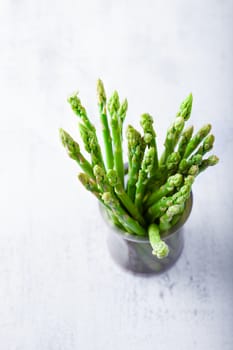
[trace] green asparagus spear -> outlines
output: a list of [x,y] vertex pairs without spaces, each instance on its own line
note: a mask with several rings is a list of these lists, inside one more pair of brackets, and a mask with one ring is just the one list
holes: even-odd
[[108,109],[110,116],[114,116],[113,115],[118,113],[120,106],[119,96],[117,92],[118,91],[114,91],[112,95],[109,100],[108,105]]
[[110,116],[111,116],[110,121],[111,128],[113,141],[114,149],[114,164],[115,170],[116,170],[122,184],[124,187],[124,170],[123,155],[122,148],[121,127],[121,122],[118,115],[119,108],[120,106],[118,93],[115,91],[111,97],[108,104],[108,108]]
[[190,158],[189,162],[190,160],[190,165],[197,165],[199,166],[201,164],[202,160],[202,155],[200,154],[195,154]]
[[96,164],[93,169],[93,171],[96,181],[98,187],[101,192],[104,192],[111,191],[111,187],[109,183],[108,182],[106,173],[103,167],[102,167],[97,164]]
[[202,141],[208,134],[209,133],[211,129],[211,125],[210,124],[206,124],[192,137],[187,146],[184,154],[183,158],[188,158],[191,154]]
[[144,114],[142,115],[141,116],[140,123],[143,129],[144,133],[144,141],[147,146],[150,147],[154,148],[154,163],[153,167],[151,171],[151,176],[155,175],[156,172],[158,168],[158,154],[156,140],[156,135],[155,131],[153,127],[153,118],[148,114]]
[[201,145],[198,149],[196,153],[194,154],[198,154],[202,156],[204,155],[212,149],[213,147],[214,142],[215,138],[213,134],[211,134],[206,137]]
[[77,93],[76,93],[74,94],[68,98],[68,102],[70,103],[72,109],[75,113],[78,117],[79,116],[82,121],[84,127],[88,130],[89,134],[88,138],[92,139],[91,140],[92,146],[90,144],[90,149],[95,148],[95,150],[92,150],[92,155],[95,151],[96,155],[96,159],[95,160],[99,159],[98,161],[93,164],[101,164],[104,168],[104,164],[100,146],[99,145],[96,133],[96,130],[94,126],[90,121],[90,120],[87,115],[86,111],[83,105],[82,105]]
[[193,165],[189,168],[188,173],[188,175],[195,176],[197,176],[199,173],[199,166],[197,165]]
[[104,164],[100,147],[97,139],[95,133],[91,130],[85,125],[81,123],[79,123],[79,128],[80,134],[82,138],[86,151],[91,155],[92,165],[93,166],[97,164],[104,168],[105,170],[105,166]]
[[181,159],[179,154],[178,152],[174,152],[172,153],[171,153],[167,159],[166,165],[168,174],[168,176],[170,176],[175,173],[176,173],[177,168]]
[[185,202],[188,198],[190,194],[191,188],[191,186],[194,180],[193,176],[190,175],[186,177],[184,181],[184,185],[180,188],[178,192],[169,197],[163,197],[156,202],[151,206],[149,208],[146,213],[146,218],[148,222],[154,222],[157,218],[161,217],[168,208],[169,207],[175,204],[181,204]]
[[78,176],[78,178],[85,188],[93,194],[106,208],[107,214],[112,223],[120,228],[120,229],[125,230],[125,227],[122,225],[120,223],[116,217],[115,217],[110,208],[106,205],[102,199],[102,194],[98,188],[96,182],[92,179],[86,174],[82,173],[81,172]]
[[62,143],[66,149],[69,156],[71,158],[75,160],[83,170],[86,173],[91,177],[93,178],[94,177],[92,168],[91,164],[87,161],[80,151],[80,149],[79,144],[72,139],[72,138],[65,130],[61,129],[60,130],[60,136]]
[[107,115],[106,106],[106,95],[103,83],[100,79],[97,82],[97,93],[99,109],[101,122],[102,124],[102,131],[105,149],[106,159],[107,169],[112,169],[114,164],[113,159],[112,140],[109,128]]
[[187,174],[190,167],[190,161],[186,159],[182,159],[179,164],[178,171],[178,173],[185,174]]
[[[185,177],[184,181],[184,185],[190,186],[189,187],[190,191],[191,189],[191,187],[195,180],[195,177],[190,174],[189,175]],[[182,194],[182,187],[180,190]],[[186,189],[185,188],[185,193],[187,193]],[[187,199],[189,197],[188,195]]]
[[115,170],[112,169],[108,171],[107,176],[108,181],[111,187],[112,186],[113,187],[118,198],[123,205],[135,220],[137,220],[141,225],[145,226],[145,221],[140,213],[138,209],[127,194],[124,189],[117,174]]
[[154,147],[148,149],[148,150],[144,155],[142,162],[141,168],[139,171],[138,181],[137,181],[136,185],[135,204],[139,211],[142,212],[142,202],[144,195],[149,176],[150,176],[152,171],[154,167],[155,151]]
[[140,236],[144,236],[146,235],[146,231],[145,230],[137,221],[130,217],[120,204],[120,202],[115,198],[111,192],[107,192],[103,193],[102,198],[105,204],[110,207],[113,213],[117,218],[122,225],[130,230],[130,232],[135,232],[133,233]]
[[169,230],[172,226],[172,219],[176,216],[182,214],[184,210],[184,205],[183,203],[181,204],[175,204],[169,207],[164,215],[160,217],[160,219],[159,228],[161,232]]
[[181,159],[182,159],[185,152],[186,147],[192,136],[193,132],[193,126],[188,126],[183,132],[180,141],[178,145],[178,152],[180,155]]
[[86,150],[90,155],[92,151],[90,145],[92,141],[93,136],[92,131],[89,130],[84,124],[80,123],[77,125],[79,126],[79,130],[81,137],[82,138],[85,150]]
[[202,162],[202,157],[200,154],[196,154],[192,156],[191,159],[182,159],[180,163],[179,162],[178,172],[184,175],[191,174],[189,175],[193,175],[194,172],[195,174],[198,169],[197,166],[199,166]]
[[118,113],[118,119],[120,132],[121,138],[122,140],[122,135],[123,123],[125,119],[128,107],[128,103],[127,99],[124,99],[119,108]]
[[153,249],[152,252],[152,254],[156,256],[157,258],[162,259],[168,256],[169,252],[169,248],[165,242],[161,240],[161,239],[158,226],[155,224],[151,224],[148,229],[148,232],[150,243]]
[[203,159],[203,160],[199,168],[199,173],[203,172],[207,167],[216,165],[219,161],[219,158],[215,155],[213,155],[207,158],[208,159]]
[[[190,174],[188,175],[196,176],[206,169],[207,167],[212,166],[218,163],[219,160],[218,157],[214,156],[210,156],[210,157],[206,159],[202,159],[202,156],[200,155],[199,154],[200,158],[196,163],[196,165],[193,161],[193,165],[190,161],[191,160],[183,159],[180,164],[179,169],[180,172],[185,175]],[[181,166],[182,164],[186,166],[184,169],[184,166],[181,170]]]
[[160,199],[155,203],[151,206],[150,206],[145,215],[147,222],[152,223],[164,213],[167,209],[173,202],[172,197],[163,197]]
[[167,174],[166,173],[166,169],[162,169],[164,170],[162,172],[161,169],[158,169],[155,175],[150,177],[148,181],[148,183],[146,189],[147,194],[146,195],[144,198],[144,202],[145,202],[147,198],[148,198],[150,194],[158,190],[160,186],[164,183],[164,180],[162,179],[166,179]]
[[171,199],[171,203],[166,211],[160,218],[160,222],[159,227],[161,231],[166,231],[170,229],[174,223],[172,219],[182,214],[184,210],[186,200],[190,197],[191,187],[194,181],[194,177],[190,175],[185,178],[184,184],[177,193],[174,194]]
[[172,176],[171,176],[168,178],[166,183],[160,187],[158,191],[152,193],[145,203],[147,208],[151,206],[163,197],[169,195],[167,194],[171,194],[175,189],[176,188],[181,186],[183,180],[183,176],[180,174],[176,174]]
[[172,195],[171,199],[171,203],[170,206],[176,204],[183,204],[189,198],[191,190],[191,187],[194,181],[195,177],[191,175],[188,175],[184,180],[184,184],[179,190],[179,191]]
[[79,116],[84,124],[88,129],[93,131],[95,133],[96,131],[94,126],[90,121],[87,115],[86,110],[82,104],[80,98],[78,97],[78,93],[75,93],[68,98],[68,102],[70,103],[72,109],[77,116]]
[[126,134],[128,142],[128,168],[129,166],[128,174],[127,193],[133,202],[135,198],[136,187],[136,184],[138,179],[138,175],[143,157],[145,148],[145,144],[139,132],[130,125],[129,125],[127,129],[127,133]]
[[167,131],[167,133],[164,145],[165,147],[165,149],[160,159],[159,164],[160,168],[164,166],[165,165],[170,154],[172,154],[174,150],[175,144],[176,146],[176,141],[178,137],[182,131],[184,126],[184,118],[182,117],[176,117],[175,121],[174,122]]
[[181,159],[179,153],[177,152],[172,152],[168,157],[166,163],[166,165],[162,167],[160,167],[159,180],[160,181],[155,182],[155,184],[152,188],[152,193],[158,190],[159,187],[165,183],[168,178],[169,177],[173,175],[177,172],[180,160]]
[[94,180],[86,174],[84,173],[79,173],[78,176],[79,181],[80,181],[85,188],[92,193],[93,193],[96,198],[102,202],[102,195],[96,184],[95,180]]
[[184,118],[184,121],[186,121],[190,118],[192,107],[193,97],[191,93],[190,93],[185,100],[181,103],[180,108],[177,114],[177,116],[180,116]]
[[173,152],[176,145],[178,141],[182,131],[184,127],[184,123],[189,119],[191,113],[192,105],[192,94],[190,94],[181,104],[175,120],[168,130],[167,129],[167,133],[164,145],[165,149],[160,159],[159,164],[160,168],[164,166],[166,163],[168,156]]
[[[140,146],[142,142],[142,138],[140,134],[133,126],[129,125],[128,126],[126,131],[126,135],[128,143],[128,147],[129,163],[129,167],[131,164],[133,155],[135,154],[138,148],[138,146]],[[143,157],[143,154],[140,148],[140,151],[139,156],[141,157],[140,159],[144,158]]]

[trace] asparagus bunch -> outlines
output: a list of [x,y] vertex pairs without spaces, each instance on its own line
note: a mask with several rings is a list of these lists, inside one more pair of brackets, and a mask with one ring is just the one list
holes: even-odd
[[125,175],[123,152],[124,122],[129,104],[125,98],[121,104],[118,93],[114,91],[110,98],[107,98],[103,82],[99,79],[97,83],[97,96],[100,122],[102,126],[103,150],[101,150],[95,127],[90,118],[77,93],[73,94],[68,100],[74,113],[79,117],[79,131],[87,157],[82,152],[78,143],[64,130],[60,128],[60,138],[70,158],[76,161],[83,171],[77,176],[81,184],[99,200],[105,208],[112,223],[132,235],[136,235],[149,238],[152,248],[152,253],[159,259],[165,258],[169,253],[169,248],[163,239],[176,223],[181,219],[194,182],[198,175],[211,166],[217,164],[219,158],[213,154],[205,159],[205,154],[213,148],[215,137],[210,133],[211,127],[210,123],[205,125],[193,135],[194,127],[190,126],[184,127],[191,114],[193,98],[191,94],[182,102],[174,121],[168,129],[164,143],[164,151],[159,159],[157,144],[157,136],[153,124],[153,117],[147,113],[141,115],[140,122],[142,133],[129,124],[126,130],[126,136],[128,147],[127,175]]

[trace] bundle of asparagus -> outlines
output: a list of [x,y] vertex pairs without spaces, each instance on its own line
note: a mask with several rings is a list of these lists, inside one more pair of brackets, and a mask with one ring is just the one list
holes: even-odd
[[97,90],[99,113],[102,126],[102,133],[104,144],[104,157],[99,144],[95,127],[90,120],[78,94],[72,95],[68,100],[75,114],[80,118],[79,127],[80,135],[83,141],[85,149],[90,155],[90,160],[87,160],[81,152],[79,144],[64,130],[60,129],[61,140],[70,157],[77,162],[83,171],[78,175],[78,179],[88,191],[92,192],[105,207],[109,216],[114,224],[130,234],[148,237],[152,247],[152,253],[161,259],[167,256],[169,252],[169,248],[163,240],[167,233],[180,219],[184,210],[186,202],[190,195],[192,186],[197,176],[210,166],[217,164],[218,158],[214,155],[204,158],[205,154],[213,148],[214,140],[214,135],[210,134],[211,124],[205,125],[193,136],[193,126],[184,127],[185,123],[190,117],[193,99],[191,93],[181,104],[179,110],[174,121],[168,129],[164,144],[164,151],[159,159],[156,142],[156,135],[153,125],[153,118],[148,114],[143,114],[140,119],[142,134],[131,125],[127,127],[126,134],[128,150],[127,182],[125,174],[122,145],[123,137],[123,125],[126,115],[128,104],[126,98],[121,104],[116,90],[107,102],[103,81],[97,80]]

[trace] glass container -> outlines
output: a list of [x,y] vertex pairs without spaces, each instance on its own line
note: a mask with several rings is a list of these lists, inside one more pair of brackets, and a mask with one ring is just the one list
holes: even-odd
[[132,235],[123,231],[116,226],[114,226],[109,218],[104,206],[100,204],[100,209],[102,216],[109,226],[109,233],[107,239],[108,248],[111,256],[116,263],[124,269],[133,272],[131,273],[146,274],[158,274],[164,272],[176,262],[182,252],[184,244],[183,227],[189,216],[192,209],[193,197],[192,193],[186,202],[185,209],[180,219],[175,226],[162,234],[162,239],[165,241],[169,248],[169,253],[167,257],[163,259],[158,259],[156,256],[152,255],[152,248],[148,239],[148,237],[140,237],[136,235]]

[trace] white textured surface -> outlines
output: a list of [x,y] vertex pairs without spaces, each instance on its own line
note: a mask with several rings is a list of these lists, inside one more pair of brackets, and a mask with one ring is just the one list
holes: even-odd
[[[228,350],[233,349],[233,289],[232,154],[232,123],[233,97],[232,68],[233,44],[232,25],[233,1],[208,0],[120,1],[101,0],[95,1],[26,1],[0,0],[0,151],[0,349],[5,350],[73,350],[133,349]],[[192,214],[186,226],[186,241],[184,253],[173,269],[161,276],[149,278],[136,277],[121,271],[110,259],[105,243],[107,228],[103,226],[95,201],[81,187],[76,179],[77,167],[65,154],[59,142],[57,129],[62,126],[77,136],[76,121],[66,102],[66,96],[75,89],[80,89],[82,98],[92,116],[97,110],[95,106],[95,80],[100,76],[104,79],[108,92],[117,87],[122,96],[127,96],[130,104],[128,121],[138,127],[138,115],[146,110],[156,117],[157,130],[161,144],[167,127],[171,121],[181,100],[192,90],[194,97],[192,121],[197,128],[211,120],[216,138],[215,152],[221,157],[221,163],[200,177],[194,187],[195,202]]]

